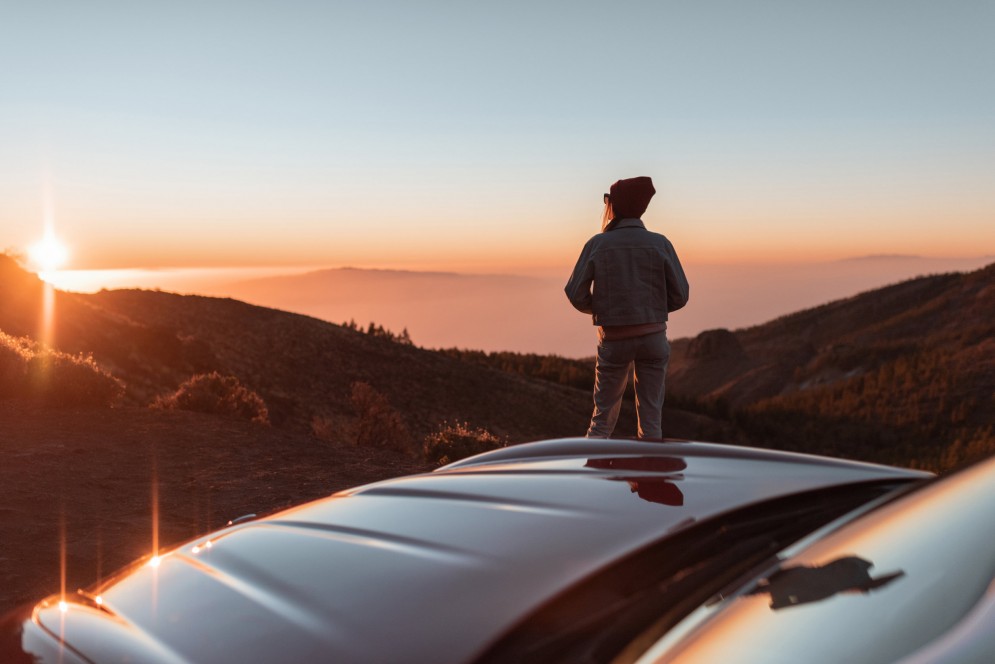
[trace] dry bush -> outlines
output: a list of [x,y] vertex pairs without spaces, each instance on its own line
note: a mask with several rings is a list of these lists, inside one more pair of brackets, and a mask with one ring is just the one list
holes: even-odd
[[99,367],[90,356],[67,354],[41,345],[26,337],[16,338],[0,332],[0,397],[16,397],[30,399],[57,406],[108,406],[114,404],[124,392],[122,383]]
[[400,414],[390,406],[387,397],[365,382],[354,382],[352,386],[350,402],[356,414],[353,433],[355,443],[360,446],[367,446],[392,449],[412,454],[413,449],[411,435]]
[[222,415],[269,425],[268,410],[262,398],[255,392],[243,386],[235,376],[222,376],[217,371],[205,374],[198,374],[185,381],[173,394],[163,397],[158,397],[151,406],[155,408],[185,410]]
[[25,347],[24,340],[20,340],[0,332],[0,397],[6,397],[23,396],[27,385],[27,364],[31,354]]
[[423,450],[426,461],[442,465],[484,452],[504,447],[508,442],[496,436],[485,429],[480,427],[474,429],[466,422],[444,423],[438,429],[425,437],[423,445]]
[[28,373],[32,388],[36,390],[42,401],[51,405],[68,406],[109,406],[116,402],[124,392],[123,383],[102,370],[90,356],[75,356],[49,351],[34,355],[28,362]]
[[341,442],[343,435],[343,427],[339,424],[331,417],[314,415],[311,420],[311,429],[312,433],[317,439],[328,442]]

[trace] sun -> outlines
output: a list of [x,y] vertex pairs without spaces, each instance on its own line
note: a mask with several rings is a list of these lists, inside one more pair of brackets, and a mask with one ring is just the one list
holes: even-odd
[[60,241],[54,235],[49,233],[41,240],[30,247],[28,252],[31,262],[43,272],[52,272],[64,265],[68,257],[68,250],[64,244]]

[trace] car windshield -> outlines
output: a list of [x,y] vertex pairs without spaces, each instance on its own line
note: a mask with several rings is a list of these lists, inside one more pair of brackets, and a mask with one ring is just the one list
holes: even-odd
[[638,660],[641,664],[667,662],[895,662],[943,635],[977,604],[991,584],[995,570],[995,458],[986,464],[946,479],[875,510],[775,566],[732,597],[712,607],[702,608]]
[[722,589],[740,580],[744,573],[771,562],[778,551],[838,517],[894,491],[902,483],[877,481],[809,492],[755,504],[688,527],[683,533],[667,538],[616,563],[540,608],[492,647],[478,662],[570,662],[574,664],[609,661],[652,623],[659,626],[661,619],[673,625]]

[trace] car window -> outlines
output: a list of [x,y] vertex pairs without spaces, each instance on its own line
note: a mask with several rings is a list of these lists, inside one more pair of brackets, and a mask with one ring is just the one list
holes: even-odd
[[608,662],[648,626],[659,621],[662,614],[675,623],[716,593],[765,561],[769,565],[778,551],[841,515],[896,489],[897,483],[879,481],[807,492],[754,504],[693,525],[617,562],[556,598],[525,619],[478,660],[478,664],[489,662],[543,662]]

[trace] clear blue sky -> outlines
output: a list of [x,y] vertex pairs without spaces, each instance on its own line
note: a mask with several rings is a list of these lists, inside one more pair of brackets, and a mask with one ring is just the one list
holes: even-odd
[[571,263],[584,240],[598,229],[601,193],[617,178],[651,174],[659,192],[645,220],[672,238],[688,262],[839,258],[863,254],[982,255],[995,251],[995,2],[968,0],[605,2],[1,2],[0,13],[0,247],[25,248],[40,235],[47,208],[77,267],[103,268],[190,265],[477,265],[490,270]]

